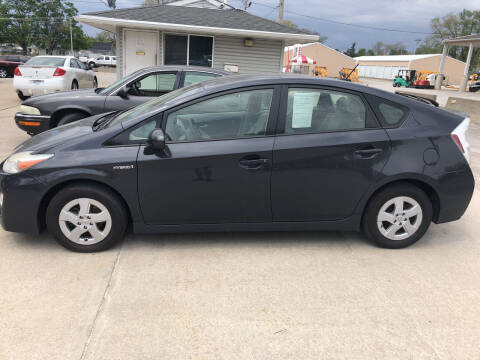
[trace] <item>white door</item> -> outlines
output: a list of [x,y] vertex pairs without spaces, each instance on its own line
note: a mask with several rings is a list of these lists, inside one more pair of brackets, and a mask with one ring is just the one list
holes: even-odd
[[124,75],[127,75],[137,70],[147,67],[156,65],[157,59],[157,50],[158,34],[157,32],[137,31],[126,30],[125,33],[125,52],[124,61],[125,71]]

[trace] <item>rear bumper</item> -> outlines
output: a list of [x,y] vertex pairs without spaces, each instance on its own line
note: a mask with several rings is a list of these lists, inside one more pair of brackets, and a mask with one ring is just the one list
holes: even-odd
[[23,130],[30,134],[34,135],[50,129],[50,123],[51,117],[46,115],[30,115],[19,113],[15,113],[15,121],[18,127]]
[[43,195],[46,191],[46,186],[30,176],[23,173],[17,174],[6,174],[0,171],[0,189],[2,201],[0,205],[0,220],[3,228],[7,231],[23,233],[38,234],[42,228],[39,217],[39,211],[41,202]]
[[66,80],[62,77],[51,78],[51,79],[38,80],[15,76],[14,79],[14,87],[17,92],[21,92],[25,96],[29,96],[42,95],[57,92],[63,91],[70,90],[70,88],[66,86]]
[[466,170],[447,173],[440,178],[438,184],[437,193],[439,197],[439,204],[438,215],[434,222],[437,223],[443,223],[456,220],[462,217],[468,207],[472,197],[475,185],[474,178],[471,170],[468,166]]

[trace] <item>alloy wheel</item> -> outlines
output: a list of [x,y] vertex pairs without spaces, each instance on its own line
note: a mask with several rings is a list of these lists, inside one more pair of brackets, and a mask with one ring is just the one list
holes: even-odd
[[67,203],[60,212],[58,220],[61,231],[69,240],[75,243],[83,245],[90,245],[98,243],[107,237],[112,227],[112,218],[110,213],[104,205],[98,201],[88,198],[78,198]]
[[418,230],[422,223],[423,212],[419,203],[411,197],[403,196],[399,196],[389,200],[381,207],[377,217],[377,223],[378,229],[382,235],[391,240],[403,240],[408,238],[414,234]]
[[7,71],[4,69],[0,69],[0,78],[6,78],[8,75]]

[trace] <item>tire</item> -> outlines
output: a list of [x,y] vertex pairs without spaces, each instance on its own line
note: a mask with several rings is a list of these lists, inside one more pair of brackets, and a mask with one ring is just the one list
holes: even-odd
[[432,220],[433,212],[431,201],[424,191],[417,187],[408,183],[397,183],[382,190],[371,199],[364,213],[363,220],[363,230],[366,236],[376,244],[381,247],[392,249],[397,249],[406,247],[418,241],[426,232]]
[[79,88],[79,86],[77,80],[73,80],[72,82],[71,89],[74,90],[78,90]]
[[90,69],[92,69],[96,67],[96,64],[93,62],[89,62],[88,65]]
[[7,78],[9,74],[8,75],[8,71],[4,68],[0,68],[0,78]]
[[19,92],[18,90],[17,95],[19,98],[19,99],[23,101],[28,99],[29,98],[31,97],[29,96],[22,95],[24,94],[20,91]]
[[123,239],[126,230],[128,217],[124,204],[114,192],[102,186],[93,184],[75,184],[67,187],[59,191],[52,199],[47,207],[46,220],[48,230],[55,238],[57,242],[69,250],[86,253],[106,250]]
[[78,112],[72,112],[74,113],[69,113],[61,117],[57,124],[57,126],[60,126],[74,122],[82,119],[88,117],[86,114]]
[[98,88],[98,81],[96,77],[94,77],[93,84],[93,88],[96,89]]

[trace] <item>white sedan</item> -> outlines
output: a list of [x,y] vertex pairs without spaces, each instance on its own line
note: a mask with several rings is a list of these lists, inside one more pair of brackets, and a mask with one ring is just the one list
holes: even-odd
[[31,96],[78,89],[83,88],[96,88],[98,84],[95,73],[84,64],[74,57],[70,56],[39,56],[32,58],[23,65],[18,66],[14,72],[14,87],[20,99],[23,100]]

